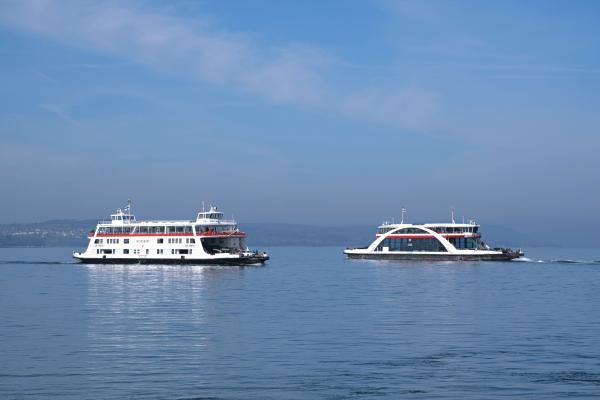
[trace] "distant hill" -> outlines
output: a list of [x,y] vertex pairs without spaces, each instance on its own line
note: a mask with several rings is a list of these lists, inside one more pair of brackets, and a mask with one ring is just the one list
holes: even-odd
[[364,246],[372,242],[375,236],[375,228],[372,226],[353,226],[331,227],[304,225],[277,223],[246,223],[240,225],[248,235],[248,244],[251,246],[339,246],[343,247],[350,246]]
[[481,230],[483,241],[493,247],[512,247],[541,246],[554,247],[558,244],[543,235],[537,237],[530,233],[525,233],[517,229],[509,227],[490,224],[482,225]]
[[97,220],[52,220],[44,222],[27,224],[0,224],[0,247],[49,247],[72,246],[82,246],[87,244],[87,233],[96,227]]
[[[375,226],[320,226],[278,223],[240,223],[241,228],[248,234],[248,243],[250,247],[287,246],[335,246],[342,247],[365,246],[372,242],[375,236]],[[87,245],[87,233],[96,227],[97,220],[53,220],[44,222],[27,224],[0,224],[0,247],[82,247]],[[553,245],[514,229],[501,226],[487,225],[482,228],[484,241],[492,246],[511,246],[515,247]]]

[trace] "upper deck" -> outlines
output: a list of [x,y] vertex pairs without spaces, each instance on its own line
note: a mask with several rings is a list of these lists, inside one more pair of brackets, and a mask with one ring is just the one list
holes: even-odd
[[216,207],[211,207],[209,211],[202,211],[197,214],[196,220],[146,220],[138,221],[131,212],[130,205],[125,210],[119,209],[112,215],[110,220],[99,221],[95,231],[90,232],[91,235],[104,236],[120,236],[124,235],[133,236],[191,236],[195,235],[202,236],[245,236],[244,232],[239,231],[236,221],[232,219],[228,220],[223,218],[223,213],[218,211]]
[[445,236],[454,235],[459,235],[480,236],[479,231],[480,226],[473,222],[469,223],[437,223],[415,224],[407,224],[403,223],[399,224],[390,224],[384,223],[378,227],[377,236],[385,234],[392,231],[401,231],[404,233],[411,233],[408,231],[414,231],[413,234],[426,233],[422,228],[424,228]]
[[180,225],[184,226],[199,225],[237,225],[236,221],[232,219],[223,219],[223,212],[217,211],[216,207],[212,206],[209,211],[198,212],[196,220],[136,220],[134,215],[119,208],[114,214],[111,214],[111,220],[101,220],[98,222],[98,226],[133,226],[131,225],[140,226],[169,225]]

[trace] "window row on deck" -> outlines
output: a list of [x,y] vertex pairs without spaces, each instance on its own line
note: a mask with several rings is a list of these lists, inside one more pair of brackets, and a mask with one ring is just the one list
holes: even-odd
[[[183,234],[187,233],[189,234],[193,233],[192,225],[181,225],[177,226],[126,226],[122,227],[102,226],[98,228],[98,233],[101,234]],[[237,227],[233,225],[218,225],[212,226],[196,225],[195,228],[196,232],[229,232],[236,231]]]
[[[96,254],[104,255],[109,254],[120,254],[127,255],[132,254],[137,255],[142,254],[149,255],[151,252],[149,248],[142,251],[141,249],[97,249]],[[193,254],[193,249],[170,249],[170,254]],[[164,254],[164,249],[157,249],[152,252],[158,255]]]
[[[437,233],[443,234],[456,233],[477,233],[479,227],[475,226],[459,227],[450,227],[444,226],[442,227],[426,227],[429,229]],[[405,233],[409,234],[414,233],[427,233],[426,231],[420,228],[412,227],[404,228],[399,230],[393,233]],[[385,234],[396,228],[390,227],[379,227],[377,234]]]
[[391,251],[420,251],[443,252],[447,251],[437,238],[386,238],[377,246],[376,251],[384,251],[384,247]]
[[447,226],[443,227],[429,227],[427,228],[437,233],[445,234],[448,233],[477,233],[479,228],[478,226],[456,227],[450,227]]

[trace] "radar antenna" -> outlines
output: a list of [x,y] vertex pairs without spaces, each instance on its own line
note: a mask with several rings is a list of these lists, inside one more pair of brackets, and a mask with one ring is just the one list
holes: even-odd
[[451,207],[451,220],[452,224],[453,224],[457,223],[455,221],[454,214],[455,212],[454,207]]
[[406,212],[406,208],[404,207],[402,207],[401,212],[401,224],[404,224],[404,216]]

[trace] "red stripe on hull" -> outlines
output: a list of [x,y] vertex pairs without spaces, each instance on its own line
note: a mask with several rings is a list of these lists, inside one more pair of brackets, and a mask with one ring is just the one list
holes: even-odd
[[[100,233],[95,236],[100,238],[107,237],[117,237],[121,238],[138,237],[194,237],[194,233],[170,233],[166,234],[162,233],[155,234],[147,233],[134,234],[114,233],[110,234],[106,233]],[[211,237],[215,236],[232,237],[244,237],[246,236],[244,232],[229,233],[223,232],[201,232],[196,235],[198,237]],[[90,237],[94,237],[94,233],[87,236]]]

